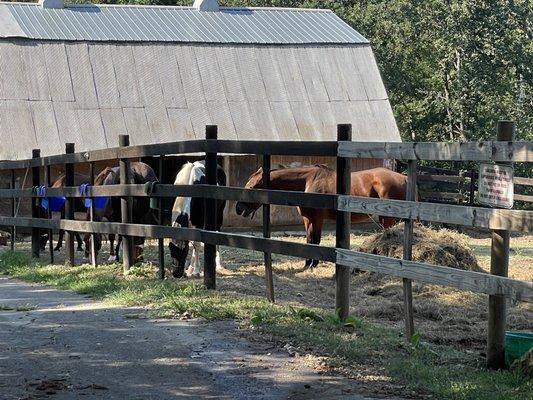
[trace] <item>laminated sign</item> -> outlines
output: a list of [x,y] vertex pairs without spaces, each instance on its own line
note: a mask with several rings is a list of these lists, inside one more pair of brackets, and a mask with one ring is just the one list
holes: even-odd
[[479,203],[493,207],[506,208],[512,208],[514,199],[514,183],[513,185],[514,170],[512,166],[492,164],[480,164],[479,177],[478,199]]

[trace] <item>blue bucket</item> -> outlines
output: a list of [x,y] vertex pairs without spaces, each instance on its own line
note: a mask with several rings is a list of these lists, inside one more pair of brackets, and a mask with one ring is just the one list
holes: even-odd
[[42,198],[41,201],[41,207],[46,210],[50,209],[51,212],[60,212],[62,209],[65,203],[66,199],[65,197],[53,197],[49,198]]
[[[105,208],[107,203],[108,197],[95,197],[94,200],[94,204],[95,208],[101,210]],[[92,200],[91,198],[88,198],[84,199],[84,204],[86,208],[90,208],[92,204]]]

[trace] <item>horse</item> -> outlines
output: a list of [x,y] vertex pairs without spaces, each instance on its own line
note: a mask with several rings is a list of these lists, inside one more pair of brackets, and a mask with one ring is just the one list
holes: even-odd
[[[204,210],[204,202],[203,198],[176,197],[172,211],[172,226],[177,227],[205,229]],[[192,163],[188,162],[182,166],[175,179],[174,185],[183,185],[206,184],[205,167],[202,162],[196,162]],[[171,274],[176,278],[180,278],[184,276],[185,272],[185,266],[189,249],[189,242],[185,240],[178,240],[172,239],[169,244],[169,248],[172,260],[173,269]],[[200,277],[200,268],[199,255],[201,244],[197,242],[192,242],[193,252],[191,256],[191,261],[189,269],[189,274],[196,277]],[[222,200],[216,200],[216,230],[220,231],[223,221],[223,214],[226,202]],[[218,165],[217,172],[217,184],[220,186],[226,186],[226,176],[224,170]],[[220,254],[217,246],[216,261],[216,266],[217,270],[222,268]]]
[[[132,223],[141,223],[152,224],[157,221],[150,207],[150,199],[147,197],[134,197],[132,201],[133,216]],[[108,222],[121,222],[121,206],[119,197],[112,197],[106,200],[104,206],[95,210],[94,221],[101,221],[105,218]],[[132,162],[130,165],[130,175],[133,184],[144,184],[150,182],[158,182],[156,175],[152,168],[148,165],[142,162]],[[120,184],[120,171],[119,167],[107,167],[95,177],[94,186],[109,185]],[[109,234],[110,248],[110,256],[108,261],[117,261],[121,240],[121,236],[118,238],[116,247],[114,247],[115,234]],[[135,262],[142,260],[142,247],[145,238],[133,237],[135,248]],[[85,252],[85,258],[89,258],[89,252],[92,234],[86,233],[84,239],[86,247]],[[101,248],[101,235],[95,233],[95,243],[96,257]],[[90,210],[87,210],[86,219],[90,221]]]
[[[312,193],[336,194],[336,171],[324,165],[317,165],[304,167],[280,169],[274,169],[270,171],[270,188],[275,190],[296,191]],[[351,195],[356,196],[390,199],[404,200],[405,196],[407,180],[406,176],[385,168],[375,168],[351,173]],[[306,233],[307,243],[320,245],[323,224],[324,220],[335,220],[336,216],[335,210],[318,209],[298,207],[298,211],[302,217]],[[261,204],[237,202],[236,207],[236,213],[246,218],[254,215]],[[250,176],[244,188],[263,188],[263,170],[261,168]],[[397,223],[397,218],[379,216],[379,222],[385,229]],[[357,222],[369,219],[368,215],[356,213],[351,213],[351,222]],[[318,266],[318,260],[306,259],[305,268]]]
[[[60,212],[63,220],[65,217],[65,197],[56,197],[54,198],[48,198],[44,201],[41,202],[42,207],[41,212],[42,218],[46,212],[50,207],[51,212]],[[75,173],[74,178],[74,185],[77,186],[89,182],[89,177],[83,174]],[[65,186],[66,180],[66,176],[63,172],[52,184],[51,188],[61,188]],[[75,212],[87,212],[82,198],[76,198],[74,202]],[[59,230],[58,241],[53,251],[59,252],[63,244],[64,230]],[[50,239],[48,233],[40,235],[40,249],[44,251],[47,243]],[[83,242],[82,238],[78,232],[74,233],[77,243],[77,251],[83,251]]]

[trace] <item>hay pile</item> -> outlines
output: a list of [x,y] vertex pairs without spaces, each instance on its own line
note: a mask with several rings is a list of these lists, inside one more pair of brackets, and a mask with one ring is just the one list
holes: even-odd
[[[465,236],[445,229],[435,230],[420,224],[416,224],[414,228],[413,241],[413,260],[430,264],[450,267],[463,270],[467,270],[479,272],[484,272],[478,263],[473,253],[467,244]],[[404,224],[399,224],[378,234],[373,235],[364,241],[360,249],[363,252],[391,257],[399,258],[403,258],[403,246]]]

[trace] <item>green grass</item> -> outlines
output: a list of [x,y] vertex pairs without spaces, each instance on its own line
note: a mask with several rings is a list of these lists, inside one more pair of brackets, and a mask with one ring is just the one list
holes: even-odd
[[[322,355],[329,355],[329,365],[340,368],[348,365],[352,368],[384,374],[394,382],[403,385],[407,390],[440,399],[469,400],[494,399],[506,400],[532,398],[533,390],[532,382],[520,374],[507,371],[495,372],[481,368],[479,356],[462,352],[441,346],[431,346],[420,341],[418,337],[410,344],[405,343],[398,331],[380,326],[352,317],[345,322],[325,311],[271,304],[262,298],[207,290],[199,283],[189,280],[181,281],[167,280],[163,282],[149,277],[154,275],[154,266],[146,265],[136,268],[124,277],[120,265],[103,265],[95,269],[87,265],[72,268],[59,265],[40,265],[22,253],[6,251],[0,254],[0,272],[26,281],[41,283],[72,290],[110,304],[149,306],[153,314],[160,317],[178,317],[184,314],[209,319],[231,318],[239,320],[243,328],[257,332],[300,348],[303,352],[310,350]],[[142,318],[142,314],[128,314],[125,318]]]

